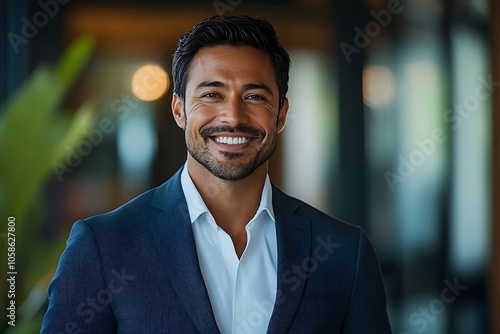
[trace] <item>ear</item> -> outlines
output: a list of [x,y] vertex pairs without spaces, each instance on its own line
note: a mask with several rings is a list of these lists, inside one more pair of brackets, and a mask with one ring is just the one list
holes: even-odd
[[278,133],[280,133],[284,128],[286,124],[287,112],[288,114],[289,106],[289,102],[287,98],[285,98],[283,102],[283,104],[279,112],[279,114],[277,124]]
[[185,122],[186,124],[184,109],[184,103],[181,97],[174,93],[172,97],[171,109],[172,109],[173,116],[178,126],[183,129],[185,128]]

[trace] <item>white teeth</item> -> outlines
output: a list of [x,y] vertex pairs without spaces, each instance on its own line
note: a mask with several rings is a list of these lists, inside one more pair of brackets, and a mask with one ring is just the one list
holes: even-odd
[[215,140],[216,142],[221,143],[232,145],[238,145],[247,143],[249,140],[249,138],[245,137],[216,137]]

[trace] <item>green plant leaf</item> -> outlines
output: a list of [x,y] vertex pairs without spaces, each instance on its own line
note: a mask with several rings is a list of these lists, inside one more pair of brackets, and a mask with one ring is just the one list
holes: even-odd
[[74,81],[76,77],[81,71],[89,59],[91,54],[94,47],[94,39],[89,36],[84,36],[75,41],[64,54],[61,59],[57,68],[56,72],[59,79],[68,87]]

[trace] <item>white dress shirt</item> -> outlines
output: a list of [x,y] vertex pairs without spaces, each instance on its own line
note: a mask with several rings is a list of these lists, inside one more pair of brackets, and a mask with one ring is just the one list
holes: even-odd
[[201,197],[190,176],[185,165],[181,175],[181,183],[186,199],[195,239],[200,266],[216,321],[221,333],[239,333],[243,334],[252,333],[266,333],[276,298],[277,282],[277,247],[275,221],[272,203],[272,192],[270,180],[266,177],[259,207],[255,215],[246,225],[247,239],[246,247],[240,259],[237,257],[234,246],[230,237],[223,229],[218,226]]

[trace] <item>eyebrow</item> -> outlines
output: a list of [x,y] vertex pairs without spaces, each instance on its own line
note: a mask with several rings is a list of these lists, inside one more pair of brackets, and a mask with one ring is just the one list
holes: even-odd
[[227,86],[223,83],[219,81],[204,81],[199,84],[198,85],[195,90],[197,90],[208,87],[221,88],[226,88]]
[[[226,84],[220,81],[204,81],[197,85],[197,86],[195,90],[199,90],[200,89],[209,87],[218,88],[227,88]],[[270,95],[272,96],[274,95],[271,90],[267,85],[263,84],[248,83],[243,85],[243,90],[261,89],[265,91]]]
[[273,96],[273,94],[271,90],[267,85],[263,84],[254,84],[251,83],[243,85],[244,90],[261,89],[265,91],[270,95]]

